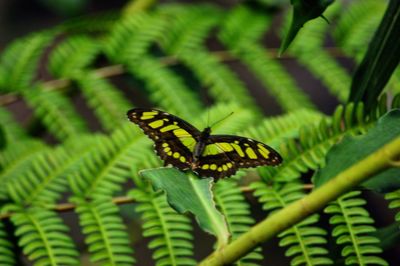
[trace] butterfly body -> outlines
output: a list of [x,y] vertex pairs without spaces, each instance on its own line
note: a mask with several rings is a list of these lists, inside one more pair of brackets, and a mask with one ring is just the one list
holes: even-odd
[[207,177],[213,177],[217,179],[233,175],[240,168],[255,167],[265,165],[277,165],[281,163],[282,159],[280,155],[270,147],[260,142],[248,138],[230,135],[211,135],[211,127],[206,127],[202,132],[187,122],[174,115],[155,109],[136,108],[131,110],[127,114],[129,119],[134,123],[138,124],[141,129],[154,141],[156,154],[163,160],[165,165],[172,165],[182,170],[192,170],[200,176]]
[[209,138],[211,133],[211,129],[210,127],[206,127],[200,134],[200,135],[197,140],[193,153],[193,158],[195,166],[196,165],[204,151],[206,146],[207,141]]

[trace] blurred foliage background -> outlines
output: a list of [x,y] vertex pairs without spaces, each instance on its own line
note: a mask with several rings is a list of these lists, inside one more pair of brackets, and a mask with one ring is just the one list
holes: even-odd
[[[175,214],[162,196],[154,192],[137,175],[138,170],[163,165],[154,155],[150,143],[141,132],[126,120],[125,112],[134,106],[157,107],[178,115],[202,129],[206,125],[208,111],[214,121],[233,111],[234,115],[217,126],[214,132],[245,135],[264,141],[282,152],[287,161],[281,168],[243,172],[228,181],[219,182],[215,189],[217,205],[229,219],[231,233],[236,237],[276,208],[265,203],[266,195],[276,195],[272,202],[283,199],[278,208],[310,192],[312,172],[323,165],[327,151],[346,134],[364,134],[389,108],[398,106],[399,100],[395,96],[400,90],[400,70],[396,70],[386,87],[386,93],[372,115],[350,118],[353,111],[363,112],[360,106],[346,105],[354,71],[362,58],[387,6],[387,1],[337,1],[324,13],[330,24],[320,18],[306,24],[286,53],[277,57],[282,38],[289,25],[291,8],[288,1],[267,0],[253,1],[119,1],[62,0],[10,1],[4,0],[0,2],[1,106],[0,118],[6,142],[1,158],[0,197],[3,218],[0,223],[0,242],[10,248],[0,251],[0,258],[18,256],[7,265],[30,265],[43,259],[43,265],[72,265],[80,261],[81,265],[142,265],[192,265],[210,253],[214,239],[200,230],[192,218]],[[358,259],[386,265],[399,265],[398,227],[395,223],[396,209],[390,209],[383,195],[367,191],[355,191],[340,200],[361,208],[361,223],[348,230],[361,234],[359,241],[353,240],[350,249],[336,244],[330,230],[329,214],[321,212],[286,234],[293,242],[282,235],[265,244],[237,265],[295,265],[306,258],[308,265],[314,265],[329,252],[336,265],[351,265],[352,256],[351,247],[366,251]],[[38,220],[38,228],[50,235],[53,225],[66,244],[57,251],[57,239],[35,239],[29,247],[29,234],[20,228],[27,228]],[[388,231],[394,238],[390,241],[379,242],[387,238]],[[368,237],[372,245],[363,244],[364,236]],[[37,251],[39,246],[48,248],[44,253]],[[394,201],[399,197],[392,194],[386,197]],[[48,218],[55,224],[40,224]],[[271,189],[270,182],[280,185]],[[108,242],[115,235],[115,243]],[[235,213],[236,205],[241,212]]]

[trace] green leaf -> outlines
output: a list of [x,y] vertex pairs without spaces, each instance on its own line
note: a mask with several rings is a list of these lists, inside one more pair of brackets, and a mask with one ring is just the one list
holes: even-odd
[[202,179],[198,179],[192,176],[187,175],[175,168],[160,168],[141,171],[140,175],[149,180],[150,180],[155,190],[161,190],[165,191],[170,206],[180,213],[190,212],[194,214],[199,225],[203,230],[216,236],[218,240],[217,246],[220,247],[228,243],[229,234],[226,222],[224,218],[216,208],[211,189],[212,189],[212,178]]
[[[400,132],[400,110],[396,109],[396,110],[391,111],[379,119],[376,126],[368,131],[366,135],[354,137],[346,136],[341,143],[333,147],[328,153],[326,166],[319,171],[314,176],[314,181],[315,187],[319,187],[333,177],[374,152],[387,143],[399,136]],[[387,190],[387,179],[398,179],[400,176],[400,169],[388,169],[375,177],[371,183],[367,182],[365,183],[367,187],[376,190]]]
[[379,246],[384,250],[386,250],[396,246],[400,241],[400,232],[399,228],[400,224],[397,222],[395,222],[390,225],[379,229],[373,234],[375,238],[376,236],[380,241]]
[[291,24],[289,29],[281,45],[280,49],[279,54],[282,54],[289,46],[305,23],[313,19],[320,17],[324,18],[323,13],[328,6],[333,3],[333,0],[291,0],[293,7],[293,15]]
[[400,47],[398,44],[400,41],[400,2],[396,0],[391,0],[380,25],[373,39],[370,44],[366,54],[356,71],[353,78],[349,100],[354,102],[363,101],[367,110],[370,110],[375,104],[379,95],[380,95],[392,74],[400,62]]

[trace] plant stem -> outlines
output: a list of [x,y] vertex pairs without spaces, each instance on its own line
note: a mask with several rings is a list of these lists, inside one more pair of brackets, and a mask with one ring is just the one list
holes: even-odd
[[156,2],[156,0],[133,0],[135,1],[130,1],[123,9],[123,14],[126,16],[130,16],[134,14],[134,13],[141,12],[145,11],[151,8]]
[[[72,203],[63,203],[59,204],[54,206],[54,207],[48,209],[55,211],[60,212],[65,212],[73,210],[76,208],[76,205]],[[110,199],[114,204],[119,205],[123,204],[127,204],[135,202],[135,201],[132,197],[126,196],[119,196],[121,197],[117,197]],[[9,218],[14,214],[9,212],[7,213],[0,214],[0,220]]]
[[310,215],[318,211],[324,207],[331,201],[337,198],[374,175],[391,166],[391,161],[396,161],[400,156],[400,137],[396,138],[375,152],[355,164],[339,174],[316,190],[303,198],[291,204],[285,208],[275,213],[266,219],[254,226],[247,232],[225,247],[214,252],[202,261],[199,265],[215,266],[218,265],[227,265],[231,264],[248,253],[261,243],[266,241],[301,221]]

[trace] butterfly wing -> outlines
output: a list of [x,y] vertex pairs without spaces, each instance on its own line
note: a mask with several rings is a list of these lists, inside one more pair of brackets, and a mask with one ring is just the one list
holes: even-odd
[[173,115],[156,109],[136,108],[135,109],[129,110],[127,114],[130,121],[138,125],[143,131],[150,138],[155,142],[155,148],[156,152],[166,165],[170,164],[182,170],[189,169],[193,159],[193,151],[200,133],[195,127],[183,120]]
[[217,179],[232,175],[240,168],[247,168],[265,165],[277,165],[281,163],[282,159],[278,152],[267,145],[252,139],[237,136],[225,135],[211,135],[200,160],[201,163],[196,171],[200,176],[211,176]]

